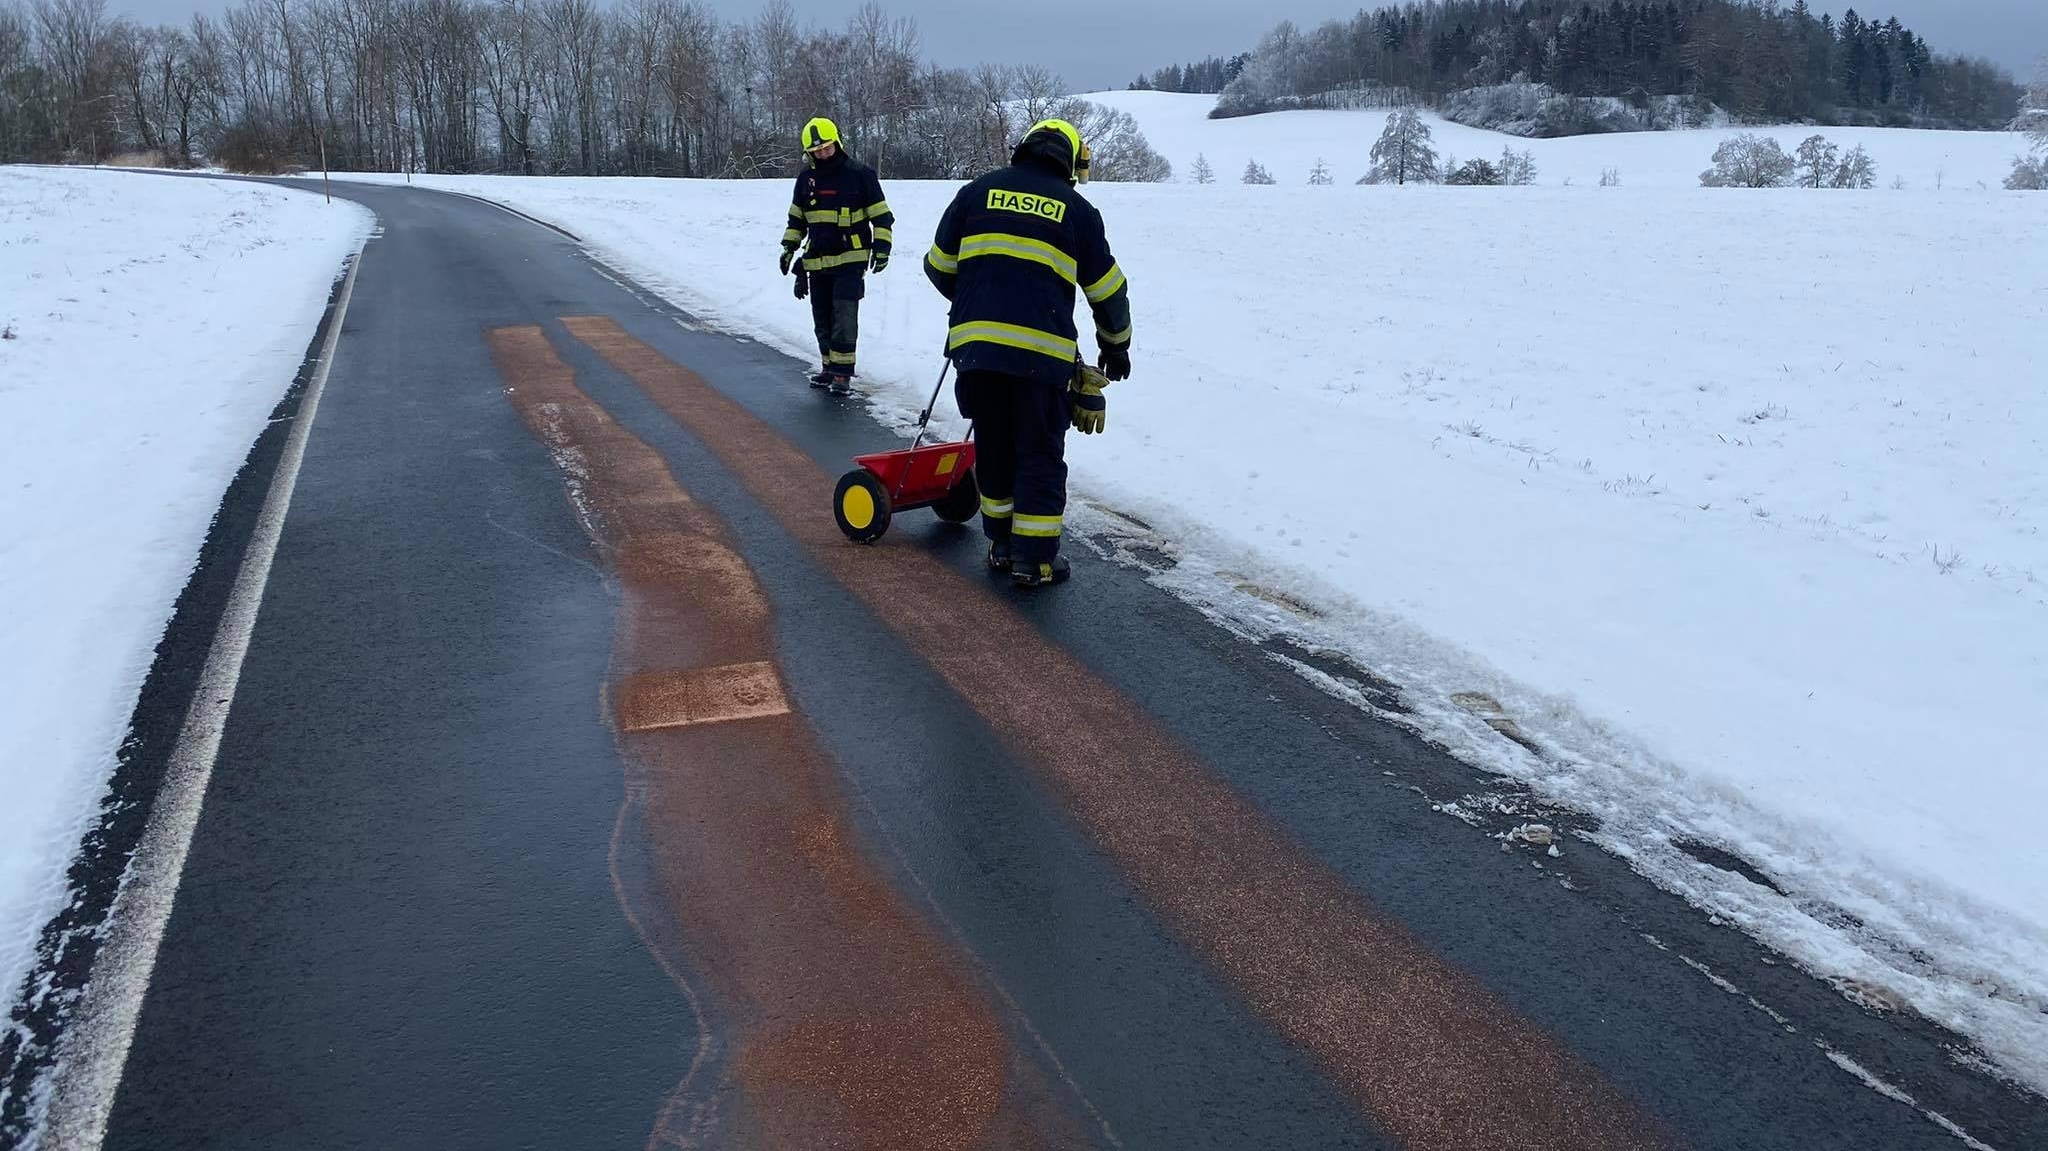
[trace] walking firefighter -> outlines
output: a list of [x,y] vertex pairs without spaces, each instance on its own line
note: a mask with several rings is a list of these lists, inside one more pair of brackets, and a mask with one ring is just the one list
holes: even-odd
[[807,156],[805,168],[796,178],[787,227],[782,237],[781,271],[786,274],[797,267],[795,295],[810,299],[821,364],[811,383],[839,395],[849,394],[856,365],[859,302],[864,295],[866,271],[882,272],[886,268],[893,242],[893,217],[874,171],[851,157],[845,150],[838,127],[830,119],[814,118],[803,127],[800,143]]

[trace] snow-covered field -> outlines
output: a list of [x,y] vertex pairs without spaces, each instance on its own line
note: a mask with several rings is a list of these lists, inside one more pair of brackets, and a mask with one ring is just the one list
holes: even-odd
[[[1536,160],[1539,186],[1598,186],[1604,169],[1617,169],[1623,188],[1696,188],[1720,141],[1743,132],[1775,137],[1789,155],[1810,135],[1822,134],[1845,150],[1863,144],[1877,165],[1879,190],[1890,192],[1895,181],[1904,181],[1906,191],[1999,191],[2015,157],[2027,153],[2029,143],[2022,134],[1799,126],[1719,129],[1526,140],[1454,123],[1425,113],[1439,158],[1498,160],[1504,146],[1531,152]],[[1339,186],[1353,183],[1371,167],[1369,152],[1386,124],[1386,111],[1298,111],[1217,121],[1207,119],[1214,97],[1160,92],[1106,92],[1087,95],[1091,101],[1130,112],[1139,121],[1151,145],[1173,164],[1176,181],[1191,182],[1196,156],[1205,156],[1219,183],[1239,183],[1248,160],[1257,160],[1282,185],[1304,185],[1319,159]]]
[[297,370],[342,263],[367,234],[372,218],[357,205],[275,188],[115,172],[0,167],[0,477],[0,730],[0,1013],[9,1009],[32,960],[36,934],[66,898],[65,872],[99,805],[154,650],[228,484]]
[[[1822,973],[1880,990],[1973,1037],[2014,1075],[2048,1089],[2048,739],[2038,730],[2048,692],[2048,344],[2048,196],[1976,191],[2012,151],[2005,138],[1858,132],[1881,162],[1949,165],[1946,190],[1737,192],[1696,188],[1714,133],[1530,143],[1550,185],[1520,189],[1093,186],[1134,291],[1136,376],[1112,389],[1108,435],[1069,440],[1077,491],[1150,522],[1183,562],[1155,579],[1243,627],[1286,630],[1345,650],[1404,688],[1415,724],[1462,755],[1601,819],[1600,841],[1653,877]],[[423,181],[487,196],[575,231],[609,262],[700,315],[811,359],[808,313],[773,266],[788,191],[782,183],[470,178]],[[952,187],[890,182],[903,257],[869,287],[860,363],[885,418],[913,412],[930,386],[945,308],[916,263]],[[1339,136],[1369,148],[1378,113],[1289,113],[1257,120],[1156,122],[1139,108],[1155,143],[1229,163],[1229,138],[1254,136],[1269,168],[1299,146],[1303,170]],[[1737,852],[1768,872],[1787,896],[1702,864],[1672,845],[1683,836]],[[1471,692],[1495,699],[1544,754],[1504,741],[1471,712]],[[1356,128],[1316,127],[1312,152],[1293,126],[1348,119]],[[1595,188],[1601,166],[1622,167],[1624,187]],[[1561,188],[1567,153],[1593,175]]]

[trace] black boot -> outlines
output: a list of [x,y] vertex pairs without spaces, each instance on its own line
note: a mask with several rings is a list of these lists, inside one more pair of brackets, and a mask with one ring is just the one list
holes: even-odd
[[811,386],[815,388],[825,388],[831,383],[833,376],[829,368],[823,366],[818,372],[808,377]]
[[837,396],[846,396],[852,393],[851,377],[843,374],[835,374],[830,378],[829,387],[830,394]]
[[991,541],[987,555],[987,564],[991,571],[1000,574],[1008,574],[1012,569],[1010,546],[1007,541]]
[[1020,587],[1032,588],[1061,583],[1067,580],[1070,574],[1070,565],[1064,557],[1055,555],[1049,562],[1034,564],[1013,561],[1010,569],[1013,582]]

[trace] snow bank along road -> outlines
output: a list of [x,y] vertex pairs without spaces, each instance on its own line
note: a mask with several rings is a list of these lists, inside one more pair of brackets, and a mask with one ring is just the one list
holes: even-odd
[[[1824,975],[1903,1003],[1963,1032],[2038,1088],[2048,1088],[2048,845],[2035,826],[2048,795],[2035,716],[2048,689],[2048,395],[2038,385],[2048,305],[2048,198],[2015,193],[1690,190],[1684,188],[1095,187],[1136,294],[1139,378],[1115,393],[1109,434],[1069,445],[1079,490],[1157,531],[1115,517],[1118,556],[1172,555],[1154,580],[1249,631],[1343,651],[1398,687],[1408,723],[1475,763],[1600,820],[1595,836],[1647,874]],[[810,356],[809,318],[772,262],[782,183],[437,178],[570,229],[624,271],[710,323]],[[890,182],[906,256],[869,285],[860,358],[885,420],[914,412],[928,394],[945,307],[913,260],[953,187]],[[1458,818],[1502,822],[1492,783],[1442,798]],[[1659,137],[1606,140],[1614,157],[1674,146]],[[1943,141],[1895,131],[1883,155]],[[1747,860],[1736,872],[1702,860],[1695,844]]]
[[[827,517],[830,477],[887,435],[855,409],[802,388],[793,361],[755,342],[714,332],[588,260],[569,239],[476,202],[414,190],[358,188],[383,225],[365,249],[170,921],[109,1112],[106,1147],[759,1145],[1247,1147],[2033,1147],[2048,1141],[2048,1106],[1985,1073],[1956,1037],[1909,1013],[1860,1007],[1567,835],[1495,838],[1436,809],[1486,785],[1520,822],[1573,826],[1368,711],[1319,690],[1281,660],[1310,665],[1396,711],[1404,704],[1368,671],[1328,653],[1221,629],[1133,569],[1079,554],[1076,583],[1027,601],[987,583],[972,536],[909,518],[872,550],[843,544]],[[224,523],[264,494],[252,484],[230,493]]]
[[[79,170],[0,168],[0,591],[0,990],[11,1009],[35,960],[35,941],[68,898],[66,870],[98,814],[156,646],[200,552],[220,500],[299,366],[336,274],[371,226],[367,211],[276,188]],[[0,1054],[17,1049],[22,1032],[0,1032]]]

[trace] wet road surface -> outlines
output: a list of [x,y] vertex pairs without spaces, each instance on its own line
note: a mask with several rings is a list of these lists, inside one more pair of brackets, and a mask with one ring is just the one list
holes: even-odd
[[[1935,1027],[1861,1009],[1581,845],[1552,861],[1433,813],[1423,795],[1472,791],[1477,773],[1329,695],[1128,571],[1071,544],[1075,582],[1026,600],[985,576],[977,535],[910,512],[872,549],[845,544],[829,519],[829,485],[851,455],[891,441],[856,405],[812,392],[786,357],[698,326],[594,265],[570,239],[475,201],[406,189],[350,188],[383,222],[364,256],[197,831],[114,1104],[106,1145],[121,1148],[360,1147],[1929,1148],[2048,1148],[2048,1105],[1958,1063]],[[1912,1104],[1867,1087],[1845,1061],[1912,1095]]]

